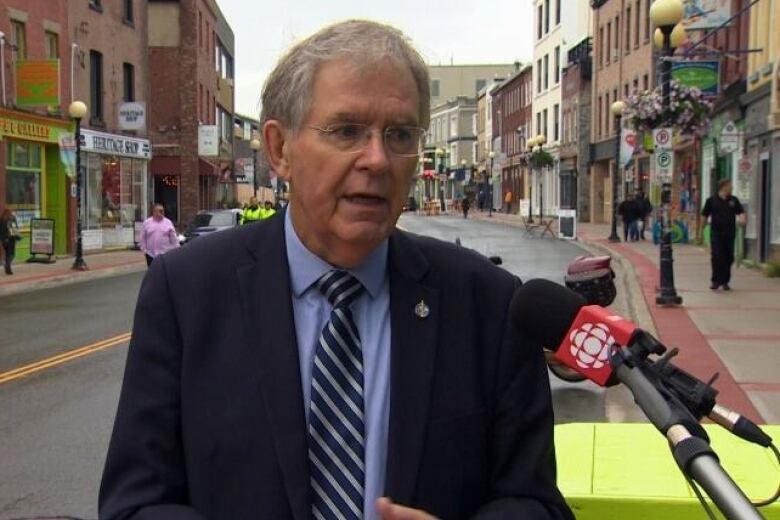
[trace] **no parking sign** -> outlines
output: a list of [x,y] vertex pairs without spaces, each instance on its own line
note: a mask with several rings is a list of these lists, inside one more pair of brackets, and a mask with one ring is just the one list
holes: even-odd
[[653,131],[655,154],[656,172],[658,179],[661,183],[671,183],[673,177],[674,155],[672,147],[672,128],[661,128]]

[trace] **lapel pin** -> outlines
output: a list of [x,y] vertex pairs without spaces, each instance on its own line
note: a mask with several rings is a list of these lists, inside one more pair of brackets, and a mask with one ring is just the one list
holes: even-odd
[[424,319],[428,317],[430,313],[430,309],[423,299],[415,305],[415,313],[419,318]]

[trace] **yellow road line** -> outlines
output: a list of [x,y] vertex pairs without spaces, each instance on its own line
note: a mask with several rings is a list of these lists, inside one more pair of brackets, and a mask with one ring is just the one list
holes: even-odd
[[124,343],[130,340],[131,335],[129,332],[110,338],[109,338],[50,357],[0,374],[0,384],[33,374],[42,370],[62,364],[104,349]]

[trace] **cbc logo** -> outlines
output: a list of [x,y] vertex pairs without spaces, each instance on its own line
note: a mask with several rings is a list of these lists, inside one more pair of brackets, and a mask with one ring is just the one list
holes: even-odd
[[595,324],[591,323],[585,323],[577,330],[571,332],[570,337],[570,352],[579,367],[589,369],[600,369],[608,362],[610,350],[615,341],[607,325],[600,323]]

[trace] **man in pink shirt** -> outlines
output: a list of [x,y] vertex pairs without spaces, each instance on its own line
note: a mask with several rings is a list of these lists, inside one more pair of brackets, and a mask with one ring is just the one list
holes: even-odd
[[164,216],[164,207],[159,203],[154,205],[152,216],[145,220],[140,238],[140,248],[145,254],[147,262],[147,266],[151,264],[152,260],[156,257],[163,254],[169,250],[179,246],[178,237],[174,225],[169,219]]

